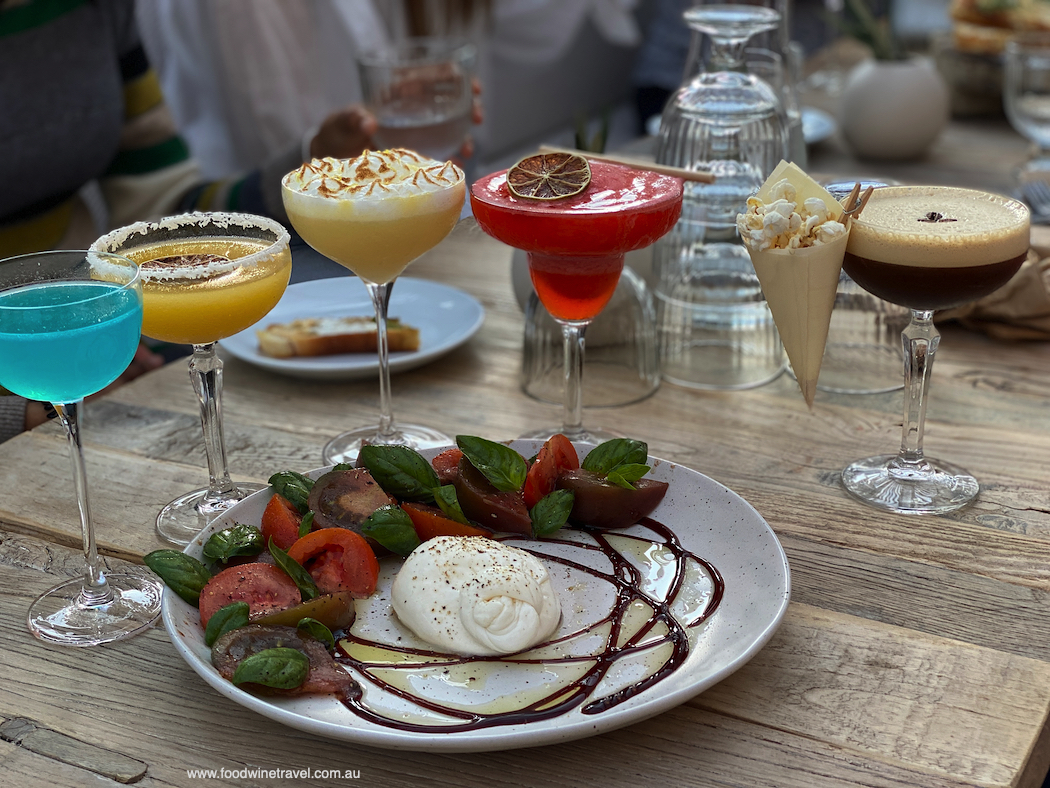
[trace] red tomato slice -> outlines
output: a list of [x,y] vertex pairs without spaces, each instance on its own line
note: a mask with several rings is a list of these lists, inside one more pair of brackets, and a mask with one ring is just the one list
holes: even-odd
[[357,598],[366,598],[375,591],[379,569],[378,561],[372,549],[361,535],[344,528],[326,528],[314,531],[299,539],[288,549],[288,555],[307,569],[322,593],[348,592]]
[[299,589],[286,573],[274,565],[262,563],[250,563],[227,568],[211,578],[201,591],[199,605],[202,625],[206,626],[211,616],[221,608],[238,601],[245,601],[249,606],[249,616],[253,617],[299,604],[302,600]]
[[264,539],[264,544],[268,545],[271,537],[279,548],[286,550],[299,539],[299,530],[302,518],[297,509],[292,503],[279,494],[274,494],[264,510],[261,522],[261,529]]
[[523,490],[525,504],[530,510],[545,496],[556,489],[558,477],[561,471],[579,469],[580,463],[575,448],[569,439],[561,434],[556,434],[545,442],[528,472]]
[[421,541],[426,541],[437,536],[491,536],[491,532],[481,528],[457,522],[445,516],[440,509],[429,505],[410,502],[406,502],[400,506],[410,517],[417,535]]
[[432,466],[437,474],[440,481],[444,484],[448,484],[453,483],[458,475],[458,468],[459,462],[464,453],[458,448],[451,448],[436,456],[431,462]]

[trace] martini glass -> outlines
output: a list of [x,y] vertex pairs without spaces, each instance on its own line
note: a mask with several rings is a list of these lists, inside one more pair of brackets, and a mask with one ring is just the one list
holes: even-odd
[[258,216],[230,213],[192,213],[118,229],[98,240],[92,249],[122,254],[138,263],[142,272],[144,301],[143,334],[158,340],[194,346],[189,362],[190,378],[198,398],[209,474],[209,486],[183,494],[160,510],[156,523],[157,533],[168,542],[184,546],[215,517],[264,485],[233,482],[229,475],[222,420],[222,361],[215,355],[215,342],[245,329],[262,319],[279,301],[289,281],[291,266],[288,231],[276,222]]
[[940,336],[933,322],[934,311],[958,306],[984,297],[1004,285],[1022,265],[1029,248],[1029,211],[1022,203],[1002,196],[972,190],[947,187],[900,186],[876,189],[861,216],[853,220],[842,269],[857,283],[877,297],[911,309],[911,321],[901,334],[907,362],[905,369],[905,405],[900,452],[895,455],[880,455],[856,461],[842,471],[842,481],[849,494],[877,508],[904,514],[938,514],[953,511],[971,503],[980,489],[974,476],[953,464],[926,457],[923,448],[923,435],[932,367]]
[[599,442],[613,436],[609,433],[585,429],[582,422],[583,399],[582,376],[586,328],[611,299],[620,277],[626,252],[647,247],[669,231],[679,218],[682,204],[682,183],[680,179],[592,160],[590,185],[577,195],[556,200],[540,201],[514,196],[506,186],[507,170],[496,172],[479,179],[471,188],[471,208],[480,227],[492,237],[527,253],[530,276],[539,300],[562,329],[564,352],[564,417],[560,428],[547,427],[527,433],[522,438],[545,439],[560,431],[572,440]]
[[91,646],[129,637],[151,626],[160,613],[161,585],[154,579],[141,574],[104,572],[99,562],[91,519],[79,419],[83,399],[109,385],[129,366],[138,344],[142,320],[142,290],[137,265],[124,258],[81,251],[60,251],[29,254],[0,261],[0,384],[12,392],[31,399],[51,402],[67,432],[82,531],[85,562],[85,576],[51,588],[32,603],[28,615],[28,628],[37,638],[62,645]]
[[395,424],[391,402],[387,318],[390,295],[396,278],[413,261],[443,240],[458,222],[465,197],[464,172],[450,162],[439,162],[405,149],[367,151],[353,160],[315,159],[285,176],[282,183],[283,200],[293,227],[312,248],[355,273],[364,284],[375,308],[380,385],[380,423],[346,431],[328,442],[321,453],[328,464],[354,462],[361,445],[407,445],[418,449],[451,444],[453,440],[442,432],[420,424]]

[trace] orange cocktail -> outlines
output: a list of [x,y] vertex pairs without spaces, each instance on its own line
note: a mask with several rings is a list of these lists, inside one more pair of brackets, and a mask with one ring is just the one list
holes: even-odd
[[[477,222],[490,236],[527,252],[530,275],[538,297],[562,328],[567,350],[566,367],[565,422],[559,430],[576,441],[594,437],[582,428],[582,388],[579,381],[582,367],[583,330],[611,299],[622,271],[625,253],[651,245],[673,227],[681,213],[682,183],[678,179],[620,165],[591,161],[589,183],[579,193],[556,199],[533,199],[513,193],[507,183],[508,171],[500,171],[481,178],[471,188],[471,206]],[[539,437],[543,430],[529,437]]]

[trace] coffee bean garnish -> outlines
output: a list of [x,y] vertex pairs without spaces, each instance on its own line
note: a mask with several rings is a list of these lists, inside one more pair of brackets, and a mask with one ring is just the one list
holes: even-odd
[[941,213],[932,211],[925,214],[924,218],[917,219],[920,222],[931,223],[952,222],[957,221],[956,219],[944,217]]

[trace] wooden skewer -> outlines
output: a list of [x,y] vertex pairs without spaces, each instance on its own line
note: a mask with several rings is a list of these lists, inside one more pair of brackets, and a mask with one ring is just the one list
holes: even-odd
[[591,160],[620,164],[635,169],[644,170],[680,178],[684,180],[708,183],[715,182],[715,177],[710,174],[667,165],[663,165],[639,159],[604,154],[600,154],[545,145],[539,147],[539,153],[566,153],[581,156]]

